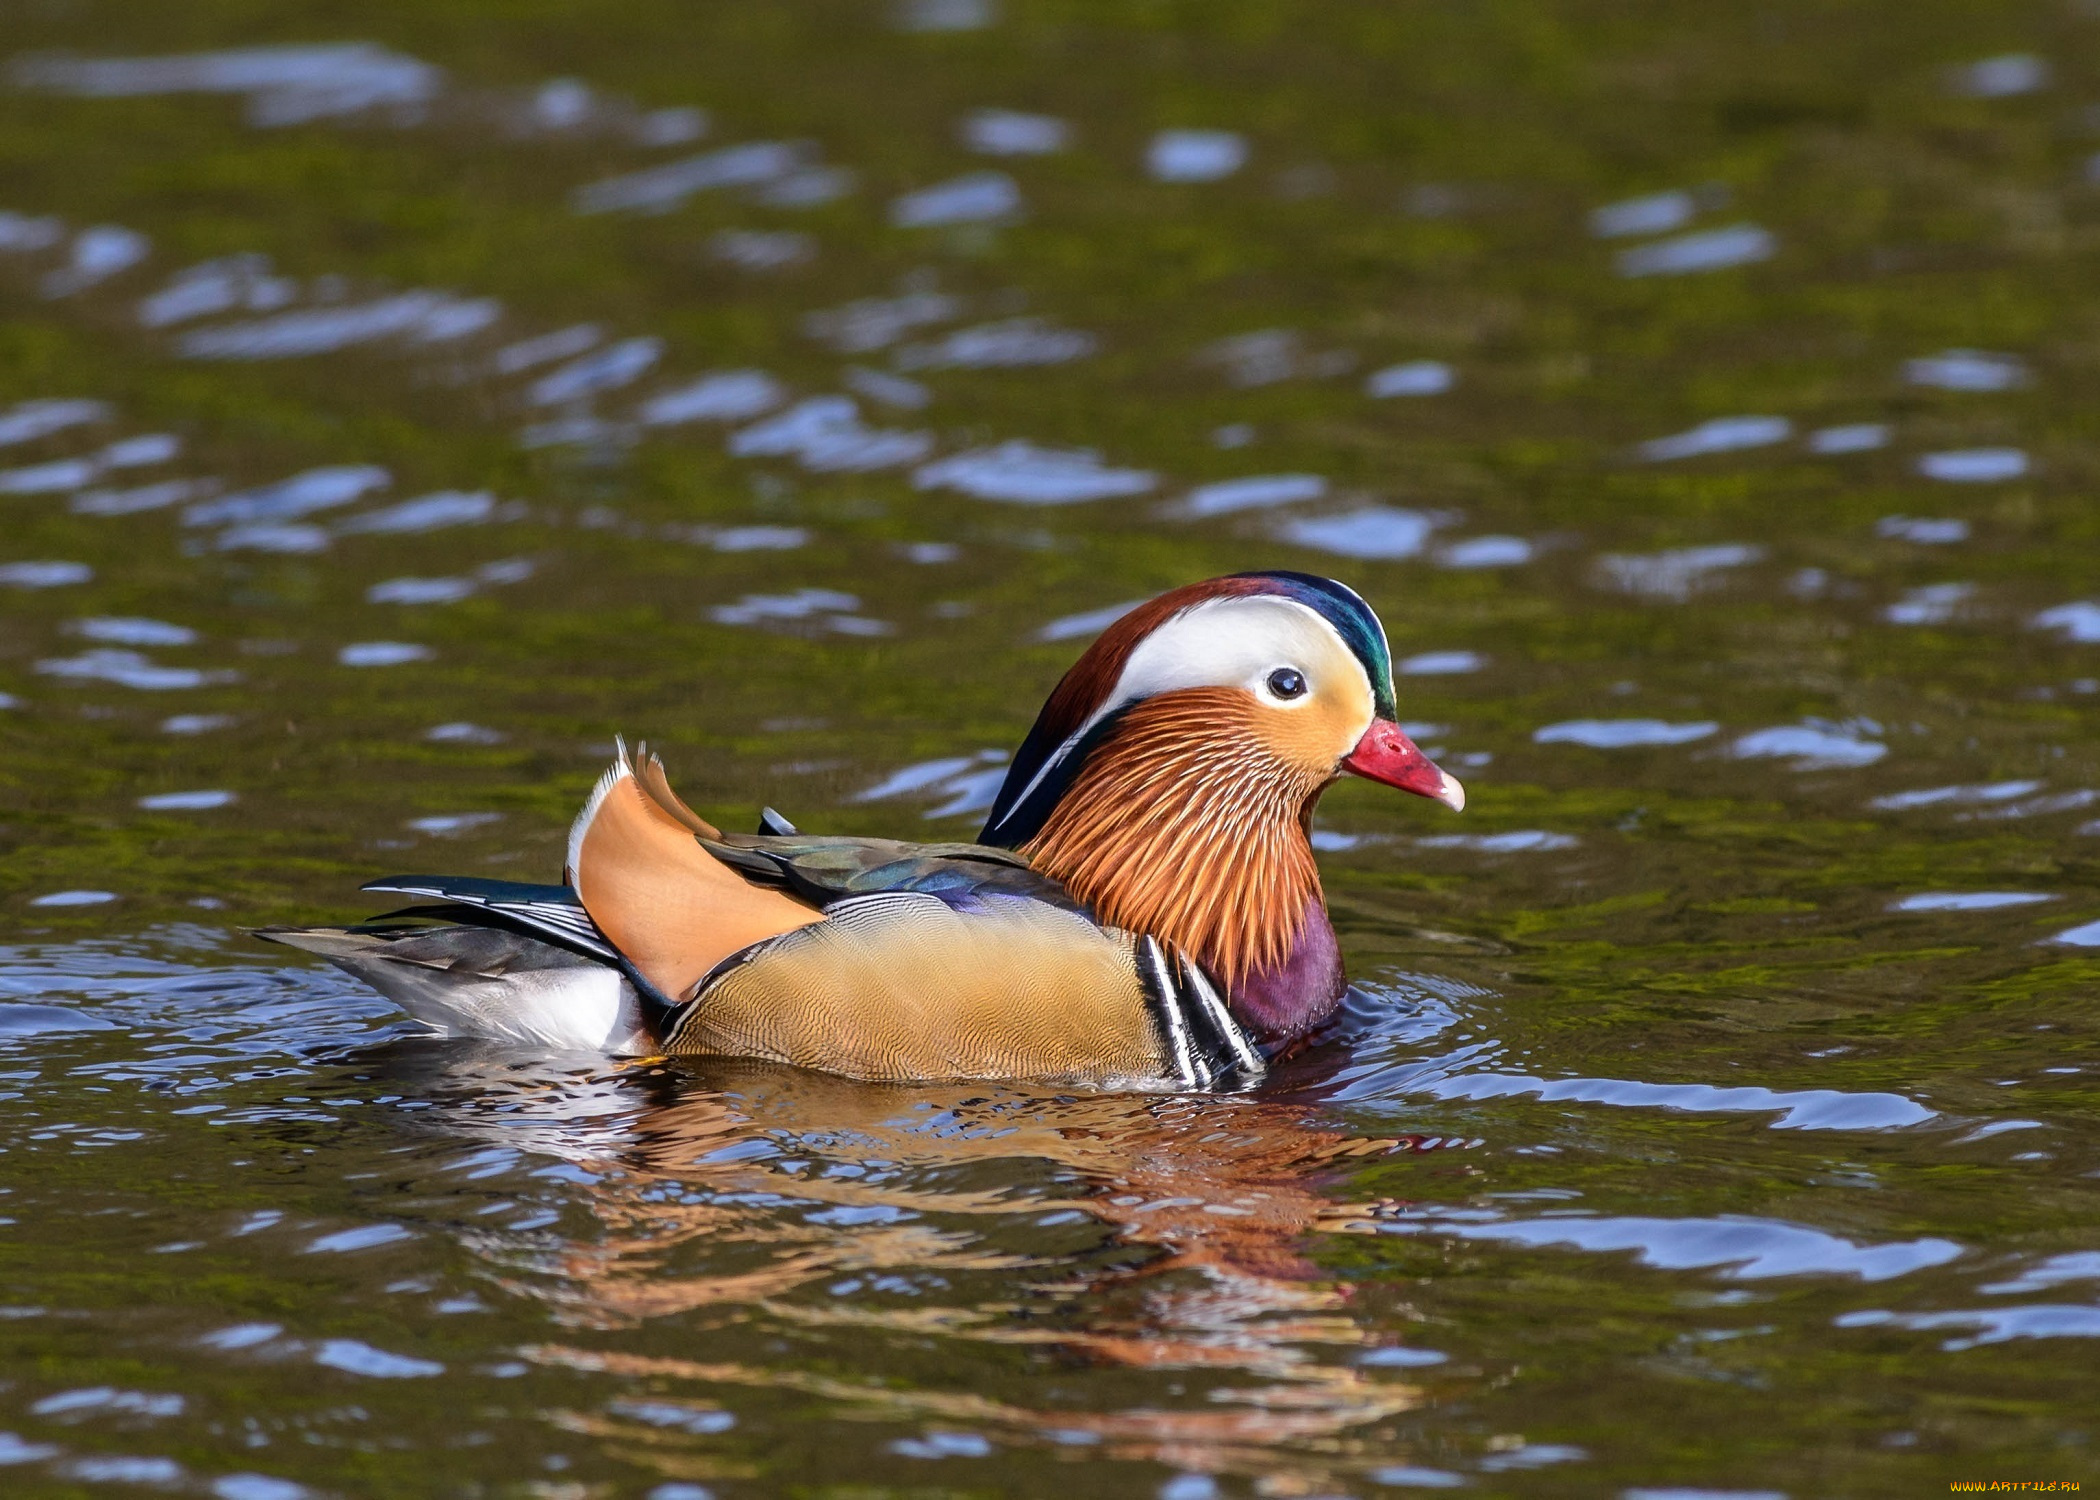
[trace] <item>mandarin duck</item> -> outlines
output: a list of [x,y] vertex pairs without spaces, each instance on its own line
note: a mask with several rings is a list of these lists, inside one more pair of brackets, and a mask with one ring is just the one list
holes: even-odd
[[763,1058],[870,1081],[1025,1078],[1112,1088],[1212,1090],[1250,1086],[1337,1009],[1346,981],[1310,841],[1311,812],[1324,789],[1348,772],[1463,809],[1464,789],[1413,745],[1397,721],[1389,646],[1375,612],[1346,585],[1302,573],[1261,571],[1184,586],[1129,610],[1093,643],[1055,688],[1012,762],[975,844],[804,835],[768,809],[757,835],[724,833],[677,798],[656,756],[619,750],[572,827],[560,887],[464,877],[393,877],[363,887],[433,900],[351,927],[262,929],[257,935],[326,957],[441,1032],[616,1054]]

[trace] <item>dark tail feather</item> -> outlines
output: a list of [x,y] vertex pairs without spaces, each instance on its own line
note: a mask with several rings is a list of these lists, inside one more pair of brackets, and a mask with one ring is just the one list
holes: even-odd
[[635,1055],[653,1050],[653,1037],[638,993],[617,967],[522,933],[492,926],[367,926],[361,927],[272,928],[256,930],[255,936],[321,956],[395,1002],[412,1017],[445,1033],[561,1049]]

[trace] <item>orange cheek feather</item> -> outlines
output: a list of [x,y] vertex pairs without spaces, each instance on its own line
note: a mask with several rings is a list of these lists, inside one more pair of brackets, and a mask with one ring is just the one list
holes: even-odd
[[1245,693],[1247,728],[1279,762],[1290,767],[1299,777],[1316,778],[1321,786],[1338,776],[1341,759],[1353,748],[1370,716],[1368,707],[1345,701],[1345,694],[1329,691],[1318,695],[1301,707],[1281,708],[1262,703],[1250,693]]

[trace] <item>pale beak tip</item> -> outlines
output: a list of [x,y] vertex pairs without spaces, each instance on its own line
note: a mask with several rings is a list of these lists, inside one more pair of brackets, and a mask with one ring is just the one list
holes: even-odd
[[1466,792],[1464,786],[1446,771],[1442,776],[1442,784],[1436,796],[1438,800],[1455,812],[1462,812],[1466,805]]

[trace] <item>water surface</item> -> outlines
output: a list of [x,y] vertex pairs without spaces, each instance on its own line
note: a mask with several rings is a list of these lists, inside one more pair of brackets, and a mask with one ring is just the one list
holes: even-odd
[[[0,3],[0,1151],[0,1469],[18,1494],[812,1496],[1912,1495],[1951,1479],[2089,1479],[2100,1398],[2100,939],[2094,229],[2100,222],[2100,21],[2071,5],[1178,4],[939,0],[553,6]],[[661,748],[686,798],[738,827],[769,802],[808,828],[946,838],[971,834],[1048,686],[1123,605],[1196,577],[1270,565],[1327,571],[1363,591],[1390,628],[1410,730],[1469,786],[1465,817],[1360,784],[1330,794],[1315,837],[1357,990],[1334,1033],[1251,1098],[1099,1098],[1004,1086],[879,1089],[754,1065],[624,1066],[431,1041],[346,978],[243,937],[245,927],[370,912],[358,882],[405,869],[552,879],[567,824],[621,732]]]

